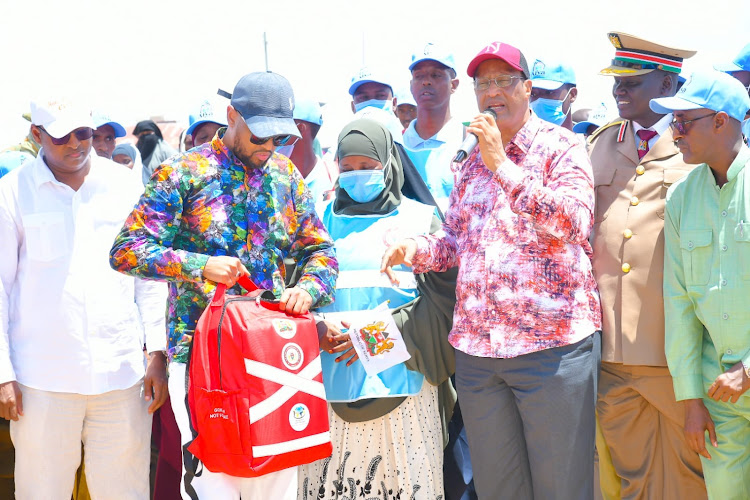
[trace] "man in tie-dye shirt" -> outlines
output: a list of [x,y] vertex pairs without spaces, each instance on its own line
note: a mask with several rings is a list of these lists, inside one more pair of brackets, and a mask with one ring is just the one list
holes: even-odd
[[[235,87],[227,113],[227,128],[221,128],[211,142],[169,160],[158,169],[115,242],[110,254],[111,265],[117,270],[140,277],[166,279],[170,284],[168,311],[170,378],[169,390],[183,445],[192,440],[187,405],[176,403],[185,401],[185,369],[193,333],[198,320],[211,298],[217,282],[233,287],[242,274],[248,275],[260,288],[272,290],[280,299],[282,311],[301,313],[330,302],[338,271],[332,241],[317,216],[303,180],[291,161],[275,153],[273,149],[299,133],[292,118],[293,92],[287,80],[273,73],[264,72],[245,75]],[[204,469],[199,476],[183,475],[183,498],[235,498],[241,492],[243,498],[296,498],[296,467],[256,478],[236,478]],[[284,290],[284,260],[287,256],[295,261],[301,273],[296,286]]]

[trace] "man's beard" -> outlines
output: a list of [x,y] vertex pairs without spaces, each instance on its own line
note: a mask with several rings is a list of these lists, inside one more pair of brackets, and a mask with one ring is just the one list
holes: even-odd
[[[267,164],[271,157],[267,160],[261,164],[259,164],[251,159],[251,155],[244,151],[242,147],[237,145],[237,140],[235,143],[230,145],[228,143],[227,145],[232,152],[246,167],[255,168],[259,169],[263,167]],[[271,150],[271,155],[273,152]]]

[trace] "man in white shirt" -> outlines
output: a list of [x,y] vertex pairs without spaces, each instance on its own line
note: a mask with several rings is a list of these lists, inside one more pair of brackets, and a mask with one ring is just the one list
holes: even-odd
[[[84,442],[87,483],[92,498],[148,498],[151,415],[166,399],[165,322],[166,287],[161,283],[136,280],[111,270],[107,251],[140,193],[139,181],[132,173],[97,155],[92,151],[93,121],[91,112],[62,100],[32,103],[32,134],[42,146],[39,156],[0,180],[0,320],[0,417],[11,420],[11,435],[16,451],[15,475],[16,499],[70,498]],[[144,338],[150,355],[144,379]]]
[[412,75],[411,92],[417,104],[417,118],[410,123],[403,135],[403,144],[408,155],[429,189],[442,212],[447,209],[449,196],[454,184],[454,175],[451,169],[451,162],[463,140],[463,124],[452,117],[450,110],[450,99],[458,86],[453,55],[443,50],[434,44],[428,43],[424,48],[413,55],[409,69]]

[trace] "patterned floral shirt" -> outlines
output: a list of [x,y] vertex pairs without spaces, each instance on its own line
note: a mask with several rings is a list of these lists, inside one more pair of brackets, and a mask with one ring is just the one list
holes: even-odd
[[[338,271],[332,241],[316,214],[304,182],[291,161],[275,153],[262,169],[247,169],[223,143],[221,129],[212,142],[167,160],[155,174],[115,242],[110,254],[111,265],[116,270],[142,278],[167,279],[170,285],[167,316],[170,358],[179,362],[187,362],[192,334],[199,318],[213,294],[215,284],[201,278],[209,256],[237,256],[247,268],[253,281],[261,288],[272,290],[278,297],[284,289],[285,270],[283,259],[291,257],[303,271],[297,285],[311,294],[314,307],[330,303]],[[243,293],[237,286],[234,293]]]
[[442,230],[430,236],[419,237],[414,269],[418,273],[431,269],[441,271],[459,265],[453,328],[448,339],[454,347],[468,354],[480,357],[508,358],[578,342],[601,328],[600,303],[590,261],[591,249],[588,239],[593,223],[594,194],[592,169],[583,144],[570,132],[532,116],[504,149],[508,158],[494,174],[485,166],[477,149],[466,162],[450,198],[450,204]]

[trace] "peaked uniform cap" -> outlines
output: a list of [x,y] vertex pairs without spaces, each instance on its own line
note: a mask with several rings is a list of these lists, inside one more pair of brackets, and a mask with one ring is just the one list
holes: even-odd
[[607,37],[616,50],[615,56],[612,60],[611,65],[601,70],[599,74],[607,76],[636,76],[646,74],[655,70],[661,70],[679,74],[682,69],[683,60],[692,57],[697,51],[674,48],[652,42],[635,36],[620,32],[610,32]]

